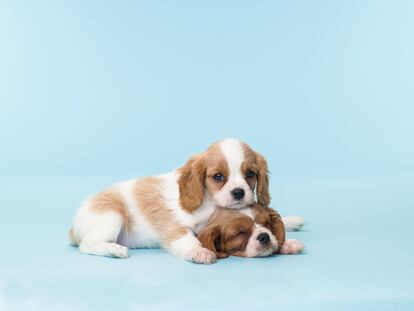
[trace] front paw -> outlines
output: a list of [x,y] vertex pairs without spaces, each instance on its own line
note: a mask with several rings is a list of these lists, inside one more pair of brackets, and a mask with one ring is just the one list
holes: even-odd
[[203,247],[196,247],[191,250],[186,254],[185,259],[192,262],[200,264],[209,264],[214,263],[217,259],[217,257],[215,253]]
[[302,251],[303,251],[305,247],[302,243],[297,240],[293,239],[287,239],[284,243],[279,252],[279,253],[284,254],[297,254]]

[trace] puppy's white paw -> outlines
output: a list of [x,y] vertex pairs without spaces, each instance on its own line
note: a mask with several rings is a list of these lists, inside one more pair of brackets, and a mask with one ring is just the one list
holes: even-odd
[[303,251],[305,247],[302,243],[297,240],[293,239],[287,239],[284,243],[279,252],[282,254],[297,254],[302,251]]
[[125,259],[128,258],[128,248],[124,246],[115,243],[111,243],[111,254],[113,257]]
[[285,226],[285,229],[288,231],[297,231],[301,229],[305,223],[304,218],[297,216],[285,216],[287,217],[282,217],[282,220]]
[[206,248],[202,247],[196,247],[191,250],[186,254],[185,259],[199,264],[210,264],[215,262],[217,258],[214,252],[211,251]]

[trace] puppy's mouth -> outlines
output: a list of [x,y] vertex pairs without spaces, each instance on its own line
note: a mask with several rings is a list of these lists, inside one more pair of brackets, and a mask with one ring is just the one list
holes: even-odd
[[270,248],[268,249],[267,250],[260,253],[259,253],[257,257],[265,257],[270,256],[273,252]]
[[275,245],[272,243],[268,245],[260,245],[258,248],[258,254],[254,257],[266,257],[272,255],[277,249],[277,245]]
[[243,199],[241,200],[233,200],[227,207],[227,208],[232,209],[241,209],[246,207],[252,204],[253,202],[253,200]]
[[248,205],[243,201],[237,201],[231,204],[232,205],[227,206],[227,208],[232,209],[240,209],[245,207]]
[[268,246],[270,247],[267,247],[262,250],[258,253],[256,257],[266,257],[272,255],[274,251],[272,246]]

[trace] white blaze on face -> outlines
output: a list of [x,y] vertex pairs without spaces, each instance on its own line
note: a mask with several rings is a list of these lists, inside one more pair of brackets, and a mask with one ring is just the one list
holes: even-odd
[[[264,227],[256,224],[253,232],[249,239],[244,253],[246,257],[263,257],[271,255],[272,253],[276,251],[278,247],[278,243],[275,237],[271,232],[271,231]],[[258,239],[258,236],[262,233],[266,233],[269,235],[270,241],[267,245],[262,245]]]
[[[244,252],[244,256],[249,257],[265,257],[270,255],[274,253],[278,248],[278,243],[276,238],[270,230],[263,226],[255,223],[254,230],[248,241],[246,248]],[[262,245],[258,239],[258,236],[262,233],[266,233],[269,235],[270,241],[267,245]],[[250,208],[248,208],[241,210],[241,214],[242,213],[254,220],[254,217]]]
[[[241,166],[244,161],[244,152],[242,144],[240,141],[233,139],[225,139],[220,144],[220,148],[227,162],[229,170],[229,176],[226,176],[226,183],[219,191],[215,193],[214,197],[218,204],[223,207],[239,209],[253,203],[254,197],[252,190],[246,181],[241,169]],[[236,187],[244,190],[245,194],[243,199],[239,200],[234,199],[232,192]]]

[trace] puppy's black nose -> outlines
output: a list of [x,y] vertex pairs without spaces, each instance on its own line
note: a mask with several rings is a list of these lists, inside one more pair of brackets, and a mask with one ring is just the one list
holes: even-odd
[[236,188],[231,191],[231,192],[234,198],[234,199],[239,200],[240,200],[244,197],[245,193],[245,191],[241,188]]
[[268,244],[270,242],[270,238],[268,234],[269,233],[261,233],[257,236],[257,240],[262,244]]

